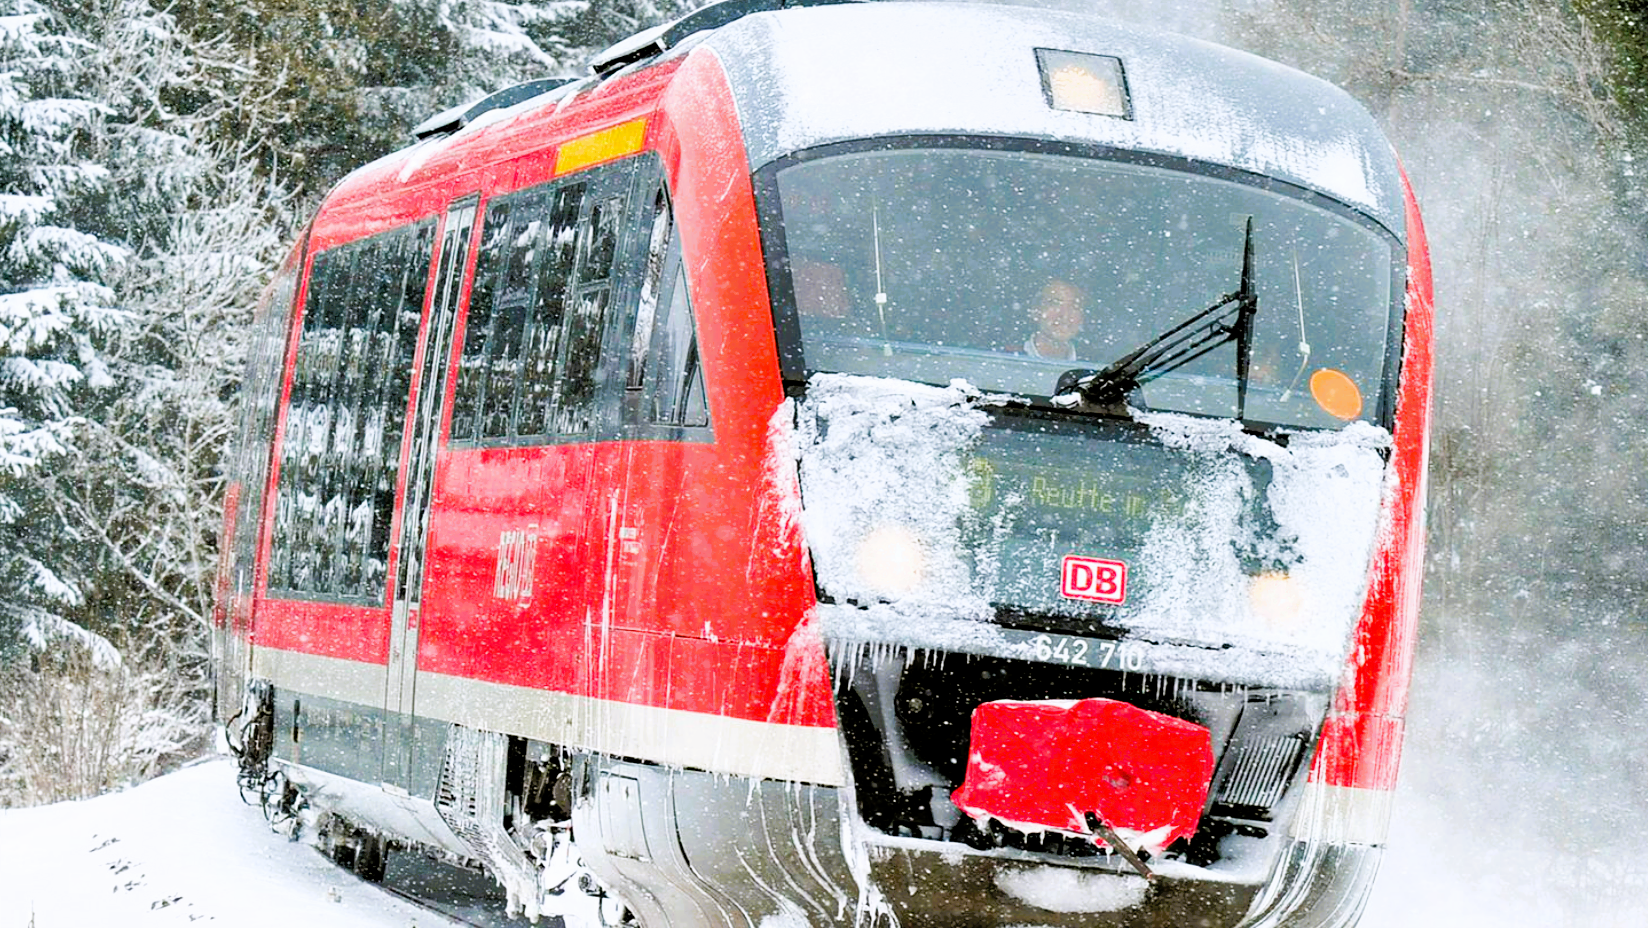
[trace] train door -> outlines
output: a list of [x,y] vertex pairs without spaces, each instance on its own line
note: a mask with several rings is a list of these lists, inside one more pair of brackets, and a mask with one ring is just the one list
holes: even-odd
[[390,644],[385,697],[384,759],[383,782],[418,795],[432,795],[440,745],[422,744],[415,708],[418,645],[430,518],[432,509],[436,451],[439,443],[444,400],[451,371],[450,357],[477,209],[477,198],[469,197],[450,206],[444,224],[433,300],[430,308],[409,436],[409,450],[401,515],[398,564],[392,588]]
[[687,586],[679,576],[667,574],[666,545],[673,540],[678,550],[695,546],[701,538],[667,538],[664,529],[694,490],[686,465],[685,445],[712,440],[691,306],[667,189],[660,172],[644,177],[638,192],[650,228],[638,309],[628,335],[629,345],[624,371],[623,416],[629,433],[647,440],[634,443],[625,462],[627,510],[619,532],[631,535],[619,544],[618,564],[628,568],[616,578],[615,599],[620,620],[646,627],[662,619],[673,633],[702,638],[705,626],[679,599]]

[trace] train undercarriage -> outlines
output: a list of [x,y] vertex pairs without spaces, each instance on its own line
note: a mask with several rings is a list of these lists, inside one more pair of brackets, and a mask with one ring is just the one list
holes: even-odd
[[[1361,891],[1357,865],[1325,870],[1350,873],[1352,886],[1311,888],[1272,873],[1315,874],[1311,856],[1356,857],[1357,848],[1300,843],[1291,833],[1328,692],[1208,683],[1160,674],[1091,668],[919,649],[837,645],[831,648],[841,746],[850,775],[841,787],[750,778],[661,765],[455,725],[422,722],[424,743],[441,745],[414,764],[428,792],[376,786],[384,760],[365,746],[381,743],[383,714],[256,686],[243,763],[248,772],[272,770],[280,793],[264,802],[303,807],[315,841],[335,862],[369,880],[382,880],[388,854],[416,849],[491,875],[507,891],[509,908],[531,919],[558,915],[569,925],[609,927],[632,922],[698,928],[756,928],[773,916],[820,927],[883,920],[905,926],[1037,925],[1134,926],[1261,924],[1280,896],[1315,891],[1332,900]],[[1153,852],[1115,853],[1091,836],[1019,827],[967,814],[952,799],[967,780],[970,714],[985,702],[1105,699],[1205,727],[1217,760],[1193,835]]]

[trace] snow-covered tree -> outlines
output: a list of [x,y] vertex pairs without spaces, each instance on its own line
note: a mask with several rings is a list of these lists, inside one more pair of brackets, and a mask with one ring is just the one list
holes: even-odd
[[[34,268],[11,262],[34,305],[55,307],[61,326],[46,332],[77,352],[80,368],[65,370],[45,463],[8,470],[19,524],[49,543],[26,551],[58,597],[30,612],[12,651],[30,650],[29,669],[0,672],[0,704],[21,707],[0,715],[0,804],[88,794],[150,775],[167,756],[203,736],[208,721],[205,641],[222,485],[218,464],[240,375],[244,322],[290,225],[278,177],[257,170],[281,162],[266,146],[281,76],[260,74],[246,53],[219,37],[197,40],[147,0],[91,0],[48,12],[34,7],[14,33],[34,47],[7,68],[20,100],[58,100],[58,133],[15,150],[18,176],[65,177],[55,188],[36,183],[20,235],[73,243],[103,243],[104,260],[93,267],[64,247]],[[15,601],[11,585],[0,585],[0,603]],[[63,640],[72,631],[93,650]],[[62,163],[79,170],[70,184]]]
[[178,711],[174,685],[163,669],[143,669],[144,660],[108,665],[84,648],[62,648],[37,655],[33,667],[0,667],[0,691],[8,696],[0,712],[0,808],[86,798],[150,778],[198,740],[201,719]]
[[104,0],[83,7],[82,32],[95,48],[86,63],[101,110],[91,147],[110,171],[100,199],[83,213],[85,221],[126,242],[132,255],[106,280],[130,322],[108,345],[108,368],[115,385],[89,415],[76,456],[50,478],[58,516],[79,539],[83,563],[96,574],[87,621],[110,620],[117,637],[137,628],[181,642],[204,631],[222,485],[216,464],[227,433],[242,361],[241,334],[289,224],[279,180],[259,176],[255,168],[265,143],[220,139],[222,127],[264,122],[272,87],[222,40],[196,41],[146,0]]
[[101,346],[128,318],[116,308],[105,278],[127,258],[126,248],[75,227],[71,218],[76,198],[96,192],[108,180],[108,170],[82,156],[84,134],[100,115],[100,105],[77,92],[85,44],[59,31],[53,18],[33,0],[5,0],[9,9],[0,18],[0,655],[16,655],[25,642],[39,646],[60,635],[78,636],[106,651],[108,645],[65,617],[65,611],[83,603],[84,591],[66,567],[64,540],[49,517],[52,505],[36,479],[44,465],[70,452],[88,397],[112,385]]

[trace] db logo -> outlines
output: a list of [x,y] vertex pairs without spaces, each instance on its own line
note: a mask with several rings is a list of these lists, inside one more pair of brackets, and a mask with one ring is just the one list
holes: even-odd
[[1061,574],[1061,594],[1068,598],[1114,604],[1121,604],[1125,601],[1127,566],[1124,562],[1072,555],[1063,558]]

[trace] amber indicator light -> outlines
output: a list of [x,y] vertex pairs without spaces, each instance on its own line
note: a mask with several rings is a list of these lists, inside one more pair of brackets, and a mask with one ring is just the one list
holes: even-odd
[[637,152],[642,149],[646,130],[646,118],[641,118],[571,140],[563,144],[557,154],[555,169],[557,176]]
[[1335,369],[1323,368],[1313,373],[1309,382],[1311,394],[1320,407],[1329,414],[1346,421],[1353,420],[1361,414],[1363,402],[1359,389],[1349,376]]

